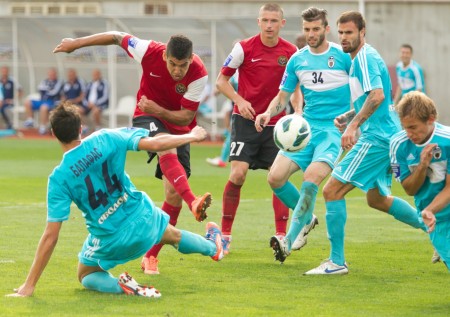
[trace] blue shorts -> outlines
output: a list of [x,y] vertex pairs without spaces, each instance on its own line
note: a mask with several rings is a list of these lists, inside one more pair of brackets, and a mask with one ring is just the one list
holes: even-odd
[[369,139],[360,137],[355,145],[339,163],[332,172],[332,176],[344,184],[349,183],[359,188],[365,192],[371,189],[378,188],[381,195],[388,196],[391,192],[390,188],[392,183],[392,172],[390,164],[389,151],[389,144],[381,145],[377,142],[371,142]]
[[113,235],[108,236],[96,237],[89,233],[78,256],[81,263],[87,266],[98,266],[106,271],[120,265],[140,257],[144,254],[154,245],[159,243],[168,225],[170,217],[159,208],[153,205],[146,208],[146,212],[132,220],[125,225],[123,225],[121,230]]
[[50,108],[48,109],[53,109],[57,103],[53,100],[48,100],[44,101],[40,100],[31,100],[32,109],[35,110],[39,110],[42,105],[46,105]]
[[450,221],[437,221],[434,231],[430,233],[430,239],[435,249],[438,253],[440,255],[441,259],[446,265],[450,272]]
[[279,151],[280,154],[288,158],[298,165],[304,172],[312,162],[325,162],[333,169],[339,157],[341,148],[340,144],[341,136],[340,132],[334,127],[315,127],[311,126],[311,139],[307,146],[303,150],[296,152]]

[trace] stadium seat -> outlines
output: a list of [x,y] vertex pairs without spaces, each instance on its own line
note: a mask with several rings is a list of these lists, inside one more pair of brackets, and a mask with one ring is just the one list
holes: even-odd
[[128,95],[120,98],[118,104],[116,111],[116,115],[119,116],[126,116],[128,119],[129,126],[133,125],[132,124],[132,120],[134,112],[136,105],[136,97],[134,96]]

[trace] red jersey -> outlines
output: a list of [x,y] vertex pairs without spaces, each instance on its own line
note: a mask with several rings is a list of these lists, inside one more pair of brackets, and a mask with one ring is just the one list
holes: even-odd
[[[255,116],[266,111],[271,101],[279,93],[279,88],[286,65],[289,59],[297,50],[296,46],[285,40],[279,37],[277,45],[273,47],[268,47],[263,44],[259,34],[250,38],[237,43],[226,60],[221,70],[222,74],[231,77],[239,68],[239,75],[238,94],[250,103],[256,112]],[[284,111],[271,119],[268,125],[274,125],[285,113]],[[238,108],[235,104],[233,113],[240,113]]]
[[[130,57],[134,58],[137,62],[141,63],[143,72],[137,97],[138,102],[143,94],[149,99],[166,109],[175,111],[183,109],[187,109],[193,111],[197,111],[199,104],[201,95],[206,85],[208,78],[206,68],[199,57],[195,55],[187,73],[181,81],[177,81],[173,80],[167,68],[166,63],[163,59],[163,51],[166,50],[166,44],[154,41],[144,40],[129,35],[124,37],[121,45],[126,51]],[[164,120],[156,116],[142,112],[136,105],[134,117],[143,116],[153,116],[158,118],[162,122],[172,134],[183,134],[189,132],[196,124],[195,118],[189,126],[179,126]]]

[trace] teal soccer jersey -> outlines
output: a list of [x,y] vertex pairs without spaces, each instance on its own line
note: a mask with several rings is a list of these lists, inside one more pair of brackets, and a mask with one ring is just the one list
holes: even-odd
[[381,140],[382,143],[388,143],[390,137],[400,129],[400,125],[398,116],[392,106],[391,91],[392,89],[391,82],[387,66],[377,51],[369,44],[365,44],[352,61],[352,67],[350,71],[350,78],[351,96],[356,113],[360,111],[364,104],[370,91],[376,89],[383,89],[385,99],[371,116],[360,127],[362,135],[373,140]]
[[402,92],[402,96],[407,93],[411,91],[419,90],[425,93],[425,89],[423,73],[421,66],[412,59],[408,66],[404,67],[402,62],[398,62],[396,66],[396,71],[398,84]]
[[290,59],[287,66],[279,89],[292,93],[295,89],[297,84],[300,83],[300,88],[304,98],[305,104],[303,115],[308,122],[313,123],[317,120],[328,125],[333,125],[333,119],[350,109],[350,101],[349,80],[348,75],[351,65],[351,59],[349,55],[343,52],[340,46],[329,41],[329,47],[326,52],[319,54],[315,54],[310,51],[309,46],[307,46],[295,53]]
[[[450,165],[447,163],[450,156],[450,128],[446,126],[436,123],[432,137],[425,144],[417,145],[408,139],[405,130],[394,135],[391,140],[390,149],[391,165],[394,173],[397,180],[401,182],[411,175],[420,162],[420,156],[424,146],[427,144],[437,144],[438,148],[434,153],[433,157],[427,171],[427,175],[423,184],[414,196],[415,204],[419,211],[425,209],[437,195],[441,192],[445,185],[447,175],[450,174]],[[450,220],[450,205],[447,205],[442,211],[436,214],[436,220]]]
[[59,222],[67,220],[69,216],[71,203],[73,201],[81,211],[86,223],[88,231],[95,236],[112,235],[120,230],[128,222],[141,216],[149,206],[144,204],[143,193],[137,190],[125,172],[125,162],[127,150],[137,151],[140,139],[147,136],[149,132],[145,129],[126,128],[118,129],[103,129],[82,140],[80,145],[65,153],[59,166],[57,166],[49,177],[47,199],[49,222]]

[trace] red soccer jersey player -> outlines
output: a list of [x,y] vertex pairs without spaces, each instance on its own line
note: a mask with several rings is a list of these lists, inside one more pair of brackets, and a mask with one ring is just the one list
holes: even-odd
[[[276,4],[267,4],[260,8],[258,22],[261,32],[255,36],[237,43],[226,60],[218,77],[216,85],[220,91],[234,103],[231,128],[232,126],[230,153],[231,169],[229,179],[225,187],[223,195],[222,220],[222,230],[224,234],[224,252],[228,254],[231,237],[231,230],[240,199],[241,188],[244,183],[248,169],[269,169],[279,151],[273,140],[273,127],[284,112],[272,119],[268,127],[261,133],[257,132],[254,125],[256,115],[265,112],[272,99],[277,95],[286,64],[289,59],[297,50],[295,46],[278,36],[280,30],[284,25],[283,12],[280,6]],[[289,212],[288,208],[273,194],[273,206],[275,213],[276,234],[285,234]],[[229,78],[238,70],[239,82],[237,93],[229,82]]]
[[[55,48],[54,52],[70,52],[83,47],[95,45],[120,45],[128,54],[142,65],[143,72],[137,96],[137,103],[133,120],[133,126],[149,129],[149,136],[154,136],[162,134],[182,134],[190,131],[196,124],[195,118],[201,94],[207,82],[207,71],[200,58],[193,53],[192,41],[181,35],[173,35],[167,44],[141,39],[125,33],[113,32],[106,32],[75,39],[65,39]],[[176,149],[154,153],[149,152],[150,161],[157,155],[159,160],[156,171],[155,176],[163,180],[166,196],[162,209],[169,214],[171,218],[170,223],[175,225],[182,206],[183,200],[187,203],[197,220],[202,221],[207,217],[206,210],[212,201],[210,192],[196,198],[187,182],[190,174],[190,149],[187,144]],[[158,274],[156,255],[160,252],[161,245],[157,245],[147,253],[143,260],[143,268],[147,274]],[[150,266],[149,256],[154,256],[151,262],[156,265]]]

